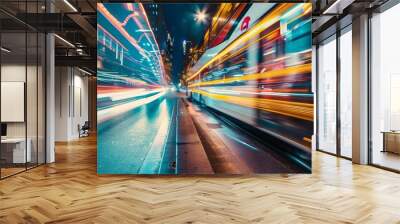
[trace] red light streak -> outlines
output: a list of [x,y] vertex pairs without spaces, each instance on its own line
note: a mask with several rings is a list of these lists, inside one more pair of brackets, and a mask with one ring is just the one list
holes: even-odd
[[122,24],[122,26],[126,26],[129,20],[130,19],[135,17],[136,16],[133,12],[132,14],[128,15],[125,19]]
[[130,11],[134,11],[134,8],[132,3],[127,3],[125,4],[128,10]]

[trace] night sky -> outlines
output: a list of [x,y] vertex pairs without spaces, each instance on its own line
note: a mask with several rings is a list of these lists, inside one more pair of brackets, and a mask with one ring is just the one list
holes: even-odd
[[[176,82],[183,68],[183,46],[182,44],[184,40],[191,41],[195,46],[200,43],[201,43],[204,36],[204,33],[210,24],[211,19],[216,11],[219,4],[192,4],[188,3],[184,4],[168,3],[170,4],[159,4],[159,5],[163,11],[167,28],[170,33],[174,39],[173,60],[172,65],[173,63],[172,76]],[[197,23],[195,19],[195,13],[200,10],[206,10],[207,16],[207,21],[203,23]]]

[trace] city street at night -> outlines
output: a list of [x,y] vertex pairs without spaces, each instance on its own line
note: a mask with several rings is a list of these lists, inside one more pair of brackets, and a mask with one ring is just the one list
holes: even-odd
[[311,169],[311,142],[313,130],[313,94],[311,88],[311,5],[306,3],[268,3],[240,4],[234,3],[212,4],[175,4],[99,3],[97,8],[98,12],[97,42],[98,46],[97,70],[98,174],[243,174],[266,173],[309,173]]
[[255,173],[287,173],[300,172],[301,168],[290,164],[289,160],[270,149],[261,142],[254,140],[251,135],[221,119],[214,113],[205,108],[188,101],[183,93],[169,92],[162,98],[132,111],[123,121],[116,120],[103,132],[101,145],[102,149],[113,149],[110,153],[100,152],[103,157],[99,158],[101,169],[108,173],[168,174],[203,174],[226,173],[236,174]]

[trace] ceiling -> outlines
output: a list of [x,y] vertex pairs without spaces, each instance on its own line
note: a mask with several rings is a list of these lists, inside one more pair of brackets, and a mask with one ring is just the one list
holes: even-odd
[[[7,42],[10,48],[15,48],[15,57],[18,53],[22,53],[21,48],[25,45],[25,40],[18,37],[17,33],[26,32],[55,32],[60,38],[56,38],[56,65],[73,65],[82,67],[92,72],[96,72],[96,27],[97,25],[96,0],[47,0],[47,6],[45,0],[0,0],[0,25],[3,33],[10,33],[5,35],[3,45]],[[389,0],[312,0],[313,8],[313,38],[316,42],[321,37],[335,31],[334,27],[347,16],[351,23],[351,17],[363,12],[376,9]],[[30,47],[34,44],[28,44],[28,48],[27,53],[31,52]],[[113,0],[109,0],[101,2],[113,2]],[[293,0],[292,2],[305,2]]]
[[[46,0],[1,0],[0,5],[0,24],[3,35],[5,39],[2,45],[12,49],[9,56],[13,56],[18,57],[26,54],[23,49],[25,49],[25,35],[20,34],[27,32],[28,42],[32,39],[30,33],[36,33],[51,32],[56,34],[55,43],[56,65],[71,65],[80,67],[89,71],[94,74],[96,70],[96,8],[97,0],[48,0],[46,5]],[[36,47],[28,43],[27,51],[28,55],[36,50]]]

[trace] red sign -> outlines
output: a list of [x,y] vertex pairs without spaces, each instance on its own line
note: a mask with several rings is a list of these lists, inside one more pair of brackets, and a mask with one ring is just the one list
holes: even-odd
[[251,20],[250,16],[246,16],[243,20],[241,25],[240,30],[243,31],[247,29],[248,29],[250,22],[250,18]]

